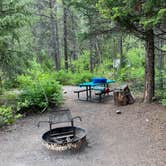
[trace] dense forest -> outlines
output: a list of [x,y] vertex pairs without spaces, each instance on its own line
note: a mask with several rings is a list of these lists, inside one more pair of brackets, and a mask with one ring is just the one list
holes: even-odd
[[[141,92],[145,103],[157,100],[166,106],[166,0],[98,0],[1,0],[0,3],[0,103],[0,115],[2,115],[2,121],[6,123],[10,123],[20,116],[19,113],[26,111],[30,108],[41,111],[45,111],[49,106],[58,105],[62,102],[63,97],[61,91],[61,85],[75,85],[81,82],[91,80],[92,77],[98,76],[113,79],[118,83],[127,82],[131,87],[133,91]],[[14,110],[15,118],[12,110]]]

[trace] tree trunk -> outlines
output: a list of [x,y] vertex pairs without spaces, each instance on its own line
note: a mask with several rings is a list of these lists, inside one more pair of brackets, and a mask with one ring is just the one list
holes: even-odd
[[63,26],[64,30],[64,37],[63,35],[64,39],[64,54],[65,66],[65,70],[68,71],[68,50],[67,35],[68,35],[67,30],[67,10],[64,0],[62,1],[63,5],[63,16],[64,26],[63,24],[64,28]]
[[123,68],[125,65],[125,58],[123,54],[123,38],[121,33],[118,37],[118,52],[120,56],[120,68]]
[[57,23],[57,17],[55,21],[55,19],[53,11],[54,11],[54,6],[56,5],[56,1],[50,0],[49,2],[51,11],[50,14],[50,26],[51,30],[50,28],[51,32],[51,43],[53,51],[52,54],[54,55],[52,55],[54,59],[55,62],[55,66],[57,71],[60,70],[60,63],[59,48],[59,41],[57,43],[57,40],[59,40],[58,34]]
[[56,34],[56,39],[57,53],[56,62],[57,60],[57,70],[60,70],[61,69],[60,58],[61,60],[60,53],[61,55],[60,50],[59,35],[58,21],[57,12],[57,1],[55,0],[55,20]]
[[[157,60],[158,64],[157,67],[159,71],[158,70],[159,74],[159,87],[162,92],[163,92],[164,84],[162,71],[164,68],[164,56],[162,51],[160,50],[158,50],[158,55]],[[158,44],[158,48],[162,49],[162,48],[164,44],[164,43],[163,39],[158,39],[157,44]]]
[[93,73],[93,68],[94,70],[93,65],[94,64],[93,60],[94,62],[93,57],[93,42],[91,38],[89,42],[90,42],[90,60],[89,58],[90,62],[90,72]]
[[3,90],[2,77],[0,75],[0,95],[1,95]]
[[144,102],[149,103],[150,101],[151,103],[154,96],[155,84],[154,77],[155,79],[155,62],[154,45],[154,34],[152,29],[151,29],[147,31],[145,35],[146,36],[145,43],[146,54],[145,63],[145,78],[144,89],[145,87],[144,92]]
[[[92,37],[91,36],[89,40],[90,46],[90,72],[92,72],[93,74],[94,68],[94,42]],[[89,31],[90,33],[93,32],[92,21],[91,15],[90,17],[89,15],[88,22],[89,20],[89,24],[90,28],[89,26]]]
[[[39,18],[39,21],[38,25],[39,23],[38,27],[39,26],[37,29],[34,25],[32,28],[32,35],[34,36],[33,41],[35,44],[36,42],[36,47],[33,48],[35,48],[34,52],[35,50],[37,57],[37,62],[41,64],[42,62],[42,56],[41,51],[43,47],[43,39],[42,34],[44,33],[43,28],[43,20],[41,15]],[[37,3],[36,8],[37,6],[37,10],[39,14],[40,16],[42,12],[42,8],[41,5],[42,7],[40,0],[38,0]],[[41,33],[38,33],[39,32]]]
[[72,42],[73,46],[72,51],[72,56],[73,60],[74,60],[78,59],[77,54],[76,47],[77,43],[76,38],[76,27],[75,29],[76,26],[75,21],[74,14],[71,10],[71,14],[72,28]]
[[95,40],[95,57],[96,61],[95,59],[95,65],[100,65],[101,63],[101,53],[100,44],[98,39],[96,35]]

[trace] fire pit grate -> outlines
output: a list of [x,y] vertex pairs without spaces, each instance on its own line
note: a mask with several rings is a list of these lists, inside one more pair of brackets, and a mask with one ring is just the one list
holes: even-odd
[[[62,110],[56,111],[53,115],[49,116],[49,120],[47,121],[40,121],[38,124],[38,128],[40,125],[40,123],[48,123],[49,125],[50,130],[46,132],[42,135],[43,144],[50,150],[63,151],[70,149],[79,149],[86,139],[86,131],[83,129],[79,127],[75,127],[74,124],[74,119],[78,119],[77,118],[81,121],[82,121],[81,117],[77,116],[72,118],[72,117],[71,113],[69,109],[64,109],[66,110]],[[71,126],[67,126],[56,128],[52,128],[52,125],[62,123],[67,123],[65,122],[70,122],[71,124]]]

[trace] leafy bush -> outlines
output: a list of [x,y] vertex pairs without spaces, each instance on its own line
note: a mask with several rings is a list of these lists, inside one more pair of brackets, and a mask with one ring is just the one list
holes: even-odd
[[5,125],[7,125],[15,122],[16,120],[17,119],[21,117],[21,115],[19,114],[14,114],[11,107],[2,106],[1,108],[0,106],[0,126]]
[[49,106],[54,105],[58,105],[62,103],[62,99],[63,99],[61,91],[61,87],[59,83],[55,80],[55,73],[46,73],[38,72],[38,73],[36,76],[36,77],[32,75],[33,76],[23,76],[23,75],[18,77],[18,81],[19,81],[23,91],[22,92],[19,97],[18,100],[18,110],[29,110],[37,112],[38,111],[42,111],[40,110],[46,108]]
[[17,88],[18,87],[18,83],[16,79],[15,78],[11,78],[9,79],[5,79],[3,83],[5,89],[9,90],[10,89]]
[[14,90],[6,91],[3,92],[0,96],[0,105],[15,106],[16,104],[17,97],[19,94],[21,92],[15,89]]
[[83,71],[80,73],[73,73],[64,71],[60,71],[56,73],[55,74],[55,78],[60,84],[65,85],[74,85],[82,82],[91,81],[92,77],[94,77],[94,74],[93,74],[88,71]]
[[137,84],[138,80],[140,85],[143,84],[144,76],[144,56],[145,54],[143,49],[138,47],[139,48],[130,48],[126,53],[126,59],[123,61],[121,62],[125,64],[125,67],[118,69],[117,74],[117,80],[120,81],[125,81],[134,82],[132,83]]
[[80,72],[89,70],[89,64],[90,52],[86,50],[85,49],[82,53],[82,55],[80,55],[79,59],[76,60],[72,62],[72,71],[76,73],[82,73]]
[[73,77],[74,77],[74,83],[77,84],[81,83],[82,82],[86,82],[91,81],[91,80],[94,75],[92,73],[84,71],[85,72],[80,73],[76,73]]
[[67,72],[63,70],[60,71],[56,73],[55,72],[55,77],[58,82],[63,85],[70,85],[74,83],[73,80],[73,74],[71,72]]
[[162,105],[166,107],[166,99],[162,99],[161,102]]
[[145,52],[144,54],[144,49],[140,48],[142,49],[138,48],[133,48],[131,49],[127,52],[127,56],[128,62],[130,65],[130,66],[138,68],[136,67],[138,67],[142,66],[144,62],[144,58]]

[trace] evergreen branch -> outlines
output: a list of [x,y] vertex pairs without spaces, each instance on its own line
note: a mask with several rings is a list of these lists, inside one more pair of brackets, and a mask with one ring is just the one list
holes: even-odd
[[166,34],[166,30],[163,30],[161,27],[161,25],[158,25],[157,27],[162,33]]
[[118,27],[113,27],[115,28],[103,30],[99,30],[93,31],[88,34],[90,36],[96,36],[110,33],[114,31],[118,31],[120,30],[116,28]]
[[159,35],[154,34],[155,36],[156,37],[163,40],[166,40],[166,38],[162,37]]
[[31,13],[37,16],[45,17],[48,18],[52,18],[52,17],[47,15],[35,13]]
[[166,35],[166,33],[162,32],[163,33],[155,33],[156,36]]
[[155,45],[156,46],[154,46],[156,50],[157,48],[157,50],[162,52],[165,53],[166,53],[166,50],[163,50],[159,48]]

